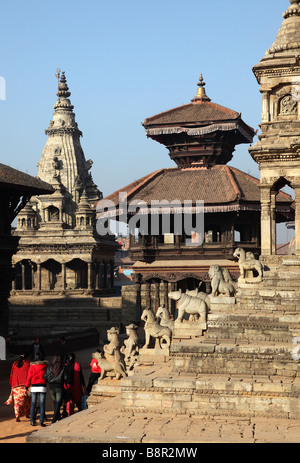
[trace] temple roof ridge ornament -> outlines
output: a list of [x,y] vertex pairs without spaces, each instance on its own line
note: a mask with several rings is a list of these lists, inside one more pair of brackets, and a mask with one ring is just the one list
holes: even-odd
[[206,94],[205,88],[204,88],[206,84],[204,81],[202,73],[201,73],[199,78],[199,82],[197,83],[198,89],[196,96],[191,100],[192,102],[205,101],[211,101],[211,100]]

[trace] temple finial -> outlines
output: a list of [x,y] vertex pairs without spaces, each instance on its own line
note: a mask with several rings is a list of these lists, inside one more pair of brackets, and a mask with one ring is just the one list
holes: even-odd
[[57,96],[59,97],[68,98],[71,94],[71,92],[69,92],[69,88],[67,84],[67,81],[65,75],[65,71],[62,71],[60,78],[60,82],[58,88]]
[[197,84],[198,88],[197,95],[193,98],[192,102],[198,101],[198,100],[202,101],[203,100],[207,101],[211,101],[209,97],[206,94],[205,88],[204,88],[206,84],[204,81],[202,73],[201,73],[199,78],[199,82]]

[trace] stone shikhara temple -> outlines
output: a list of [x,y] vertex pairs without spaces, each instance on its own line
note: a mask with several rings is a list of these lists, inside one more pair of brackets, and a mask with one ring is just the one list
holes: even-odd
[[59,297],[91,297],[112,293],[114,285],[114,255],[119,246],[112,237],[102,237],[97,234],[95,227],[95,212],[97,201],[103,197],[94,182],[90,171],[93,161],[86,160],[80,142],[81,132],[78,128],[70,99],[70,93],[64,72],[61,73],[57,94],[58,99],[54,107],[53,117],[46,132],[48,139],[38,165],[38,177],[52,186],[54,194],[32,197],[18,216],[17,227],[13,235],[20,237],[18,251],[13,258],[16,277],[12,284],[11,303],[39,305],[48,298]]

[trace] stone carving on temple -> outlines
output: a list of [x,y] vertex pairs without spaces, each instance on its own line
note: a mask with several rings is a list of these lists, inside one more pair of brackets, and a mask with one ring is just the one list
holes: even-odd
[[211,265],[209,271],[209,276],[211,280],[212,292],[211,294],[213,298],[214,297],[221,295],[223,296],[232,297],[235,295],[235,288],[233,284],[229,281],[225,281],[224,274],[221,267],[218,265]]
[[104,345],[103,349],[103,353],[95,352],[93,355],[97,361],[98,365],[101,369],[101,375],[99,379],[100,381],[104,378],[107,372],[114,372],[117,380],[127,376],[126,370],[126,366],[124,360],[122,352],[121,354],[119,335],[119,330],[113,326],[111,329],[107,331],[107,336],[109,344]]
[[178,316],[176,322],[182,323],[185,315],[186,314],[190,315],[190,319],[194,318],[194,316],[197,316],[197,322],[198,320],[202,323],[207,321],[207,305],[203,299],[196,297],[183,293],[181,289],[177,291],[172,291],[168,293],[169,299],[176,301],[176,307],[178,310]]
[[134,324],[129,324],[131,325],[126,326],[126,333],[129,338],[124,340],[124,344],[121,348],[121,353],[124,354],[124,360],[126,364],[127,370],[132,370],[135,366],[138,360],[139,356],[139,339],[137,334],[137,330],[138,326]]
[[170,346],[172,336],[172,332],[170,328],[166,326],[161,326],[157,320],[154,314],[150,308],[145,308],[140,319],[145,322],[144,331],[145,329],[145,343],[144,348],[149,348],[150,344],[151,337],[155,339],[155,349],[169,348]]
[[[245,250],[241,248],[237,248],[232,256],[237,257],[240,271],[240,276],[238,280],[239,283],[258,283],[262,281],[263,277],[263,266],[261,262],[257,260],[252,252],[245,252]],[[252,274],[249,276],[249,272]]]
[[171,329],[172,332],[174,329],[174,325],[175,321],[174,320],[170,318],[170,314],[168,309],[166,308],[164,304],[163,304],[157,309],[156,316],[160,321],[160,325],[162,326],[166,326]]

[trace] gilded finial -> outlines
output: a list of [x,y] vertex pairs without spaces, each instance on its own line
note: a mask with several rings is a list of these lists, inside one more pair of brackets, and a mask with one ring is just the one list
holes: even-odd
[[202,73],[201,73],[199,78],[199,82],[197,83],[198,89],[197,94],[193,99],[192,101],[194,102],[198,100],[202,100],[211,101],[209,97],[206,94],[205,88],[204,88],[206,84],[204,81]]

